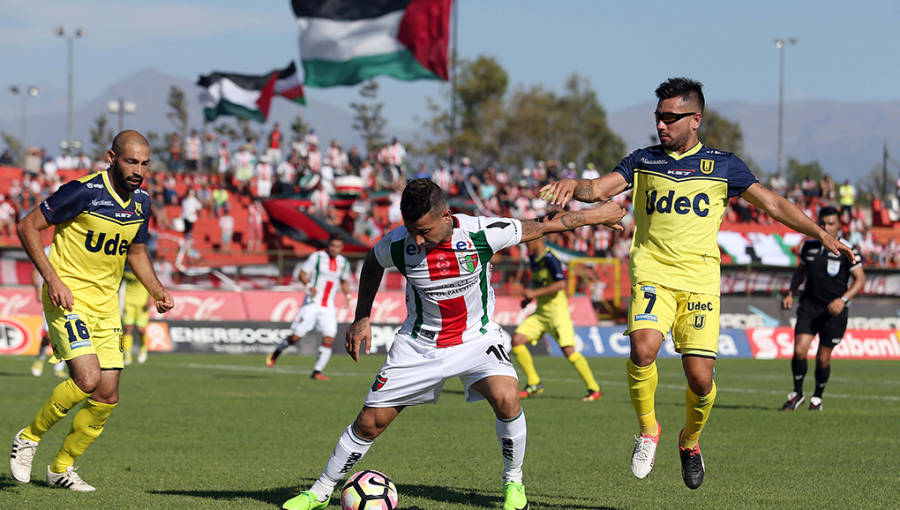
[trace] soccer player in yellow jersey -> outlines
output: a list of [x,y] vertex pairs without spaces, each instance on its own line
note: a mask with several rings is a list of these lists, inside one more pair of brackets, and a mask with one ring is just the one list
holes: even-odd
[[516,329],[512,341],[512,351],[527,377],[526,387],[519,394],[520,400],[543,392],[543,386],[534,366],[533,359],[525,344],[530,343],[535,346],[545,333],[549,333],[557,342],[567,358],[582,377],[587,387],[587,392],[581,401],[594,401],[602,398],[602,394],[585,357],[575,350],[574,330],[565,289],[566,282],[560,261],[545,244],[542,237],[526,243],[529,252],[533,289],[523,290],[523,299],[528,300],[537,299],[537,310]]
[[684,483],[691,489],[700,487],[706,470],[697,442],[715,401],[716,387],[713,379],[719,332],[720,253],[716,238],[729,197],[741,196],[784,225],[819,240],[827,251],[855,258],[850,248],[834,238],[789,202],[760,185],[745,163],[733,154],[703,146],[698,136],[705,104],[701,83],[685,78],[671,78],[657,88],[656,128],[660,145],[637,150],[622,160],[612,173],[593,180],[566,179],[543,187],[542,194],[550,203],[565,206],[570,199],[586,202],[603,202],[628,189],[634,189],[635,232],[630,253],[630,277],[632,288],[628,322],[631,352],[627,365],[629,390],[640,428],[632,458],[632,471],[637,478],[645,478],[652,469],[661,428],[655,418],[654,402],[657,379],[655,359],[667,333],[672,330],[676,352],[680,352],[688,386],[685,393],[687,412],[685,425],[678,439]]
[[[48,486],[84,492],[96,490],[76,474],[74,462],[99,435],[118,401],[118,388],[123,362],[122,333],[118,291],[126,261],[142,284],[148,289],[160,314],[170,310],[175,303],[157,279],[145,248],[151,199],[140,187],[149,163],[149,147],[145,138],[137,131],[123,131],[116,136],[107,155],[108,169],[65,184],[18,224],[17,231],[23,246],[45,281],[42,299],[55,358],[66,361],[71,378],[57,386],[29,425],[15,435],[9,466],[15,479],[22,483],[30,482],[33,457],[42,436],[78,404],[85,402],[75,415],[71,429],[59,452],[46,472]],[[49,259],[43,250],[40,231],[56,225]]]
[[137,336],[140,346],[137,362],[143,364],[148,358],[148,347],[146,341],[146,327],[149,321],[149,312],[148,305],[150,294],[127,264],[123,276],[125,286],[124,301],[124,308],[122,318],[122,323],[124,331],[123,341],[124,355],[124,364],[129,366],[132,362],[132,352],[134,340]]

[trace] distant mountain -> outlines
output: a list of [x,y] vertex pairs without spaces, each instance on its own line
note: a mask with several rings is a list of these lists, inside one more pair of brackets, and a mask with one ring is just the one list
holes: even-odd
[[[804,163],[815,160],[838,181],[850,178],[853,182],[859,176],[868,172],[882,161],[882,149],[885,139],[896,154],[900,154],[900,102],[847,102],[813,100],[785,103],[784,144],[785,159],[793,157]],[[774,173],[777,167],[778,104],[752,104],[737,102],[721,102],[707,106],[730,120],[740,123],[744,136],[745,151],[766,173]],[[624,139],[629,150],[649,145],[655,130],[652,114],[656,103],[648,103],[611,113],[609,119],[610,127]]]
[[[203,116],[198,100],[198,89],[195,84],[181,78],[170,76],[153,69],[145,69],[127,77],[111,86],[93,100],[75,109],[75,139],[81,141],[86,150],[90,149],[90,131],[98,115],[105,114],[108,119],[108,125],[115,131],[118,126],[118,115],[107,113],[107,103],[120,97],[136,103],[136,113],[124,116],[125,129],[136,129],[145,133],[151,131],[161,133],[174,131],[174,126],[165,115],[169,111],[167,101],[170,88],[174,85],[185,91],[190,108],[190,122],[193,128],[202,128]],[[276,96],[273,100],[265,132],[269,131],[275,122],[279,122],[283,133],[288,136],[293,118],[299,114],[315,128],[317,134],[324,145],[331,139],[340,140],[347,151],[351,145],[364,145],[360,136],[352,128],[352,114],[347,110],[314,100],[308,100],[308,105],[304,107]],[[67,125],[65,103],[53,113],[28,115],[28,145],[45,147],[52,155],[59,152],[59,141],[66,139]],[[21,116],[0,120],[0,129],[18,136],[21,131]],[[413,133],[405,130],[392,130],[389,125],[386,132],[408,140],[413,140]],[[254,122],[254,129],[260,130],[260,125]]]

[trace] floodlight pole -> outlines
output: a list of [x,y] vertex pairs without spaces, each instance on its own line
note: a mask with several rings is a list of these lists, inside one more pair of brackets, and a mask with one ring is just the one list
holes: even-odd
[[453,46],[451,56],[451,110],[450,143],[449,157],[451,169],[455,163],[457,148],[456,128],[457,112],[457,58],[458,28],[458,1],[452,1],[452,32]]
[[882,200],[885,204],[887,197],[887,184],[888,174],[887,170],[888,158],[889,158],[888,153],[887,140],[885,140],[883,147],[883,168],[882,191]]
[[793,45],[797,45],[797,38],[782,39],[778,37],[775,41],[775,46],[780,50],[779,98],[778,140],[777,168],[779,173],[783,175],[784,169],[783,140],[784,99],[784,85],[785,63],[785,43],[789,42]]

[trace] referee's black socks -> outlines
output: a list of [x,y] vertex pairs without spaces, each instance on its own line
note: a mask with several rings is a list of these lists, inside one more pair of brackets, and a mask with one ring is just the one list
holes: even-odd
[[817,366],[815,372],[816,388],[814,393],[814,397],[821,398],[823,394],[825,386],[829,378],[830,374],[830,365],[823,368]]
[[[794,356],[791,362],[791,366],[793,374],[794,384],[794,391],[799,395],[803,395],[803,383],[808,367],[807,360],[805,357],[801,358]],[[816,374],[818,381],[818,368]]]

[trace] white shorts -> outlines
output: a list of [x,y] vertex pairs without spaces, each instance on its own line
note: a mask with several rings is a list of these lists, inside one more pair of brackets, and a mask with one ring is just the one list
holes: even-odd
[[335,337],[337,333],[337,329],[336,310],[314,304],[303,305],[299,310],[291,326],[293,334],[299,337],[303,337],[307,334],[314,328],[318,331],[325,337]]
[[491,326],[499,329],[489,332],[479,339],[447,348],[438,348],[402,333],[397,334],[386,359],[365,400],[365,407],[377,407],[409,406],[437,403],[445,381],[458,376],[464,385],[467,402],[474,402],[485,398],[479,393],[471,389],[472,385],[489,376],[509,376],[517,379],[516,371],[504,347],[504,339],[498,326]]

